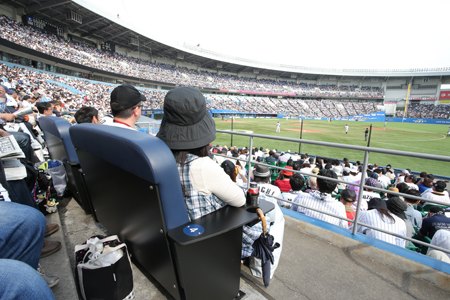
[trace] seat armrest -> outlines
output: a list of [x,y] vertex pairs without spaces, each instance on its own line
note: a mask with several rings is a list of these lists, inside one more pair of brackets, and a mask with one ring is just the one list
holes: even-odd
[[[169,238],[179,245],[189,245],[207,239],[214,237],[243,226],[259,218],[254,209],[253,210],[246,205],[239,207],[233,207],[228,205],[216,211],[171,230],[168,233]],[[184,228],[193,224],[203,226],[204,232],[196,236],[191,236],[184,233]],[[273,203],[267,201],[261,200],[259,207],[263,210],[264,214],[274,209],[275,207]]]

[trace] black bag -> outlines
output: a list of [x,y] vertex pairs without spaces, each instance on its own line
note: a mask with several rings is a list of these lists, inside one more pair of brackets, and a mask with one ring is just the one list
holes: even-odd
[[38,176],[38,171],[35,169],[34,164],[34,163],[26,159],[20,159],[21,163],[25,166],[27,174],[27,176],[28,177],[24,178],[26,183],[28,187],[30,192],[32,191],[35,186]]
[[[83,299],[88,300],[113,300],[134,299],[133,278],[131,264],[126,244],[121,242],[116,235],[108,237],[102,236],[94,236],[82,245],[75,246],[76,262],[76,274]],[[107,259],[108,254],[120,258],[114,262],[106,266],[102,266],[102,259]],[[102,254],[96,253],[99,245],[104,250]],[[106,246],[110,247],[106,250]]]

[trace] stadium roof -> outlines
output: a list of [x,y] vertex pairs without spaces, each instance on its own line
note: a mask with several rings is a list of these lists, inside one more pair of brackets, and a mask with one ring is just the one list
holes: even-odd
[[[137,51],[146,52],[155,57],[162,57],[194,64],[202,68],[238,73],[244,72],[261,74],[276,78],[296,78],[302,80],[316,80],[326,76],[336,76],[336,81],[343,80],[347,77],[353,79],[362,79],[366,77],[383,77],[387,79],[392,76],[398,79],[403,78],[408,81],[413,76],[447,76],[449,72],[424,73],[422,72],[398,74],[367,73],[359,74],[352,72],[320,73],[319,71],[299,72],[292,67],[292,71],[288,71],[290,66],[286,66],[285,70],[267,68],[257,68],[253,62],[233,63],[226,59],[222,60],[215,59],[206,52],[202,53],[192,48],[185,51],[160,43],[112,21],[70,0],[51,0],[47,1],[29,0],[8,0],[0,2],[1,3],[15,7],[19,15],[28,15],[42,20],[63,28],[68,33],[82,38],[98,40],[111,43]],[[70,11],[82,17],[82,23],[75,22],[66,16]],[[130,44],[130,38],[138,39],[139,45]]]

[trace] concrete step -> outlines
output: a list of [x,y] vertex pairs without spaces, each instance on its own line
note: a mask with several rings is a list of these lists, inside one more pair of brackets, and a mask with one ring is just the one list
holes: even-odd
[[[339,247],[321,238],[325,234],[321,230],[304,232],[305,225],[290,217],[285,216],[286,220],[282,255],[277,269],[268,288],[264,287],[262,279],[253,276],[247,266],[242,266],[241,271],[240,289],[247,294],[241,300],[306,299],[353,299],[357,298],[372,299],[380,298],[393,299],[422,299],[430,300],[450,299],[450,291],[422,279],[416,274],[405,272],[388,265],[393,262],[387,259],[379,260],[379,255],[372,255],[377,249],[365,244],[355,247]],[[61,279],[58,285],[52,289],[57,300],[75,300],[82,299],[77,291],[74,278],[75,258],[73,250],[76,244],[81,244],[90,237],[97,234],[109,235],[100,223],[96,223],[90,215],[86,215],[75,200],[63,199],[60,203],[58,213],[47,216],[48,223],[60,223],[62,229],[47,239],[54,240],[61,240],[64,249],[40,261],[46,273],[59,276]],[[137,300],[152,299],[174,299],[150,277],[148,278],[133,263],[134,286]],[[450,275],[443,278],[450,282]],[[430,268],[428,272],[440,272]]]

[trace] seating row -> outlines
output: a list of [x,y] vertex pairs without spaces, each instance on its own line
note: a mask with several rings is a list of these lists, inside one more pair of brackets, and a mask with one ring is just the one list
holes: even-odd
[[[63,160],[66,168],[69,186],[86,213],[92,213],[95,218],[105,226],[109,234],[117,234],[127,245],[133,261],[141,266],[155,279],[176,299],[233,299],[239,292],[241,260],[242,226],[256,220],[258,216],[246,207],[239,208],[227,206],[201,218],[191,221],[188,216],[183,196],[176,163],[171,151],[164,142],[157,138],[137,131],[98,124],[82,124],[70,126],[66,120],[54,117],[42,117],[40,123],[52,158]],[[275,207],[272,203],[261,201],[261,208],[266,213]]]

